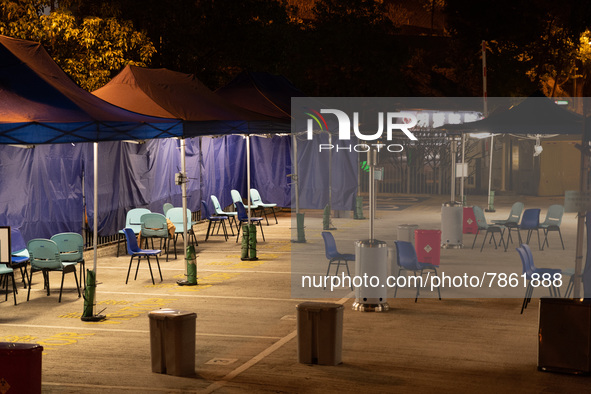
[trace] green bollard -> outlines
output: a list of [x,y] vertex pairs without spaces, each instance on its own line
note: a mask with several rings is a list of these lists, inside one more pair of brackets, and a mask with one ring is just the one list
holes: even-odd
[[187,248],[186,258],[187,268],[187,279],[188,285],[197,285],[197,273],[196,256],[195,249],[193,245],[189,245]]
[[296,216],[297,220],[297,242],[300,243],[304,243],[306,242],[304,226],[304,214],[299,212]]
[[87,285],[84,290],[84,308],[82,316],[82,320],[89,318],[93,316],[96,284],[96,276],[94,270],[87,270]]
[[494,205],[494,198],[495,192],[491,190],[489,196],[488,205],[488,209],[486,209],[486,212],[495,212]]
[[324,209],[323,216],[323,230],[329,230],[330,228],[330,210],[329,205],[326,205]]
[[361,196],[357,196],[355,200],[354,219],[357,220],[361,220],[365,219],[363,213],[363,197]]
[[245,225],[242,225],[242,233],[243,233],[241,245],[241,260],[245,260],[248,259],[249,237],[249,228],[247,224],[243,224]]
[[105,319],[106,317],[103,315],[98,314],[94,315],[95,292],[96,286],[96,274],[94,270],[87,270],[87,284],[84,290],[84,309],[80,320],[87,322],[97,322]]
[[185,258],[187,266],[187,275],[186,273],[187,278],[182,280],[178,280],[177,284],[181,286],[192,286],[197,285],[197,274],[196,255],[195,248],[192,244],[187,247]]
[[254,224],[250,224],[249,235],[249,260],[258,260],[257,256],[257,252],[256,248],[257,244],[256,231],[256,227]]

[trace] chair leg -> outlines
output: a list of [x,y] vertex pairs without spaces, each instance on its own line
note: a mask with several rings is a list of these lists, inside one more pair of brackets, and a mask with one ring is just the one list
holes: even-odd
[[205,241],[207,241],[210,234],[210,231],[212,223],[211,220],[208,220],[208,229],[207,229]]
[[487,231],[484,236],[484,237],[481,247],[480,252],[482,252],[484,244],[485,244],[486,238],[489,233],[487,232],[489,231]]
[[[538,242],[539,250],[542,250],[542,247],[540,241],[539,229],[534,229],[536,230]],[[532,231],[533,233],[533,230]]]
[[565,248],[563,240],[561,233],[560,228],[558,228],[558,231],[562,246],[563,250],[565,250]]
[[30,296],[31,284],[33,272],[34,271],[32,267],[31,270],[29,278],[29,287],[27,297],[27,301],[29,301]]
[[241,226],[238,226],[237,236],[236,241],[237,244],[240,236],[240,234]]
[[126,282],[125,282],[127,285],[128,281],[128,280],[130,272],[132,266],[133,258],[134,257],[132,254],[130,261],[128,269],[127,277],[126,278]]
[[155,285],[155,283],[151,267],[150,259],[149,256],[146,256],[146,257],[148,264],[151,277],[153,285]]
[[139,269],[140,262],[141,260],[141,256],[137,256],[137,261],[136,270],[134,278],[134,280],[137,280],[137,276]]
[[479,231],[477,231],[477,233],[475,235],[472,246],[472,249],[474,249],[474,246],[479,233]]
[[163,279],[159,263],[159,260],[157,255],[155,255],[157,263],[158,270],[159,272],[160,280],[162,283]]
[[263,239],[263,241],[265,241],[264,232],[263,234],[263,229],[261,221],[259,221],[259,226],[261,230],[261,234]]
[[[17,305],[16,294],[16,285],[15,280],[14,273],[13,271],[10,275],[12,280],[12,285],[14,301],[14,305]],[[8,287],[7,290],[6,288],[7,292],[8,292]]]
[[277,225],[278,223],[278,221],[276,215],[275,210],[276,209],[272,208],[272,212],[274,216],[276,223]]
[[63,285],[65,273],[63,269],[62,270],[62,276],[61,280],[60,291],[58,301],[58,303],[61,303],[61,299],[62,295]]

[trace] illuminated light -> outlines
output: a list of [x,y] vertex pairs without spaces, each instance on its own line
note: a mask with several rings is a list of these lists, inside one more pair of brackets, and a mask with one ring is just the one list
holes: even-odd
[[568,105],[569,103],[569,101],[567,100],[555,100],[555,104],[560,105]]

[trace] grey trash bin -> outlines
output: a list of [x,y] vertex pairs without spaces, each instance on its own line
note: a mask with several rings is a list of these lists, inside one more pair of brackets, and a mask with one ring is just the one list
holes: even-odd
[[296,306],[297,310],[298,357],[298,362],[307,364],[336,365],[342,363],[342,336],[343,314],[344,308],[341,304],[313,302],[304,302]]
[[195,346],[196,324],[196,313],[169,309],[159,309],[149,313],[151,355],[152,371],[158,373],[164,373],[177,376],[190,376],[195,374]]
[[398,240],[402,241],[411,242],[414,246],[415,242],[415,230],[418,229],[419,225],[417,224],[403,224],[398,226]]

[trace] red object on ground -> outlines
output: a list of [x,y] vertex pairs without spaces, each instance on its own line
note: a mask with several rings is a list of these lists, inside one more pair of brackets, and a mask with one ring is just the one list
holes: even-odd
[[463,207],[463,220],[462,218],[463,225],[463,234],[478,234],[478,226],[477,221],[475,217],[474,212],[472,207]]
[[441,230],[427,230],[417,229],[415,232],[415,245],[418,261],[422,263],[428,263],[434,265],[439,266],[440,262],[441,238]]
[[17,393],[41,393],[42,357],[43,347],[37,344],[25,343],[0,342],[0,392]]

